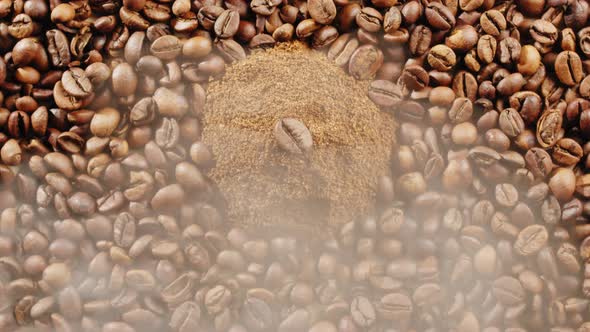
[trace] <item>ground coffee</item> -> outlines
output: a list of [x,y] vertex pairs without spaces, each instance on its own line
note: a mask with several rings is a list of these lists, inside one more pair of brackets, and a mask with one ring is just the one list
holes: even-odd
[[[310,50],[302,42],[280,44],[273,49],[256,51],[246,59],[231,66],[221,80],[212,83],[208,88],[206,109],[203,120],[203,141],[211,146],[218,162],[210,174],[227,200],[229,219],[240,224],[300,228],[312,228],[345,223],[371,211],[374,204],[375,183],[378,176],[389,174],[389,163],[394,137],[395,124],[391,115],[381,111],[367,97],[367,82],[358,82],[332,63],[321,53]],[[278,121],[289,118],[298,120],[308,128],[313,140],[310,150],[301,154],[282,147],[275,128]]]

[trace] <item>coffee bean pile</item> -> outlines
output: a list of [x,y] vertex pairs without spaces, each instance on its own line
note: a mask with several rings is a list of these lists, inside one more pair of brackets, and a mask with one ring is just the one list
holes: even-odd
[[[466,0],[426,1],[270,0],[73,0],[0,0],[0,129],[0,331],[72,331],[486,331],[590,331],[590,204],[589,145],[590,127],[590,32],[587,0]],[[392,166],[395,175],[378,178],[379,213],[346,224],[321,241],[278,235],[251,234],[225,223],[222,194],[206,175],[216,159],[199,137],[208,81],[222,76],[226,64],[246,58],[248,50],[294,39],[305,40],[359,80],[374,79],[368,91],[370,99],[401,121]]]

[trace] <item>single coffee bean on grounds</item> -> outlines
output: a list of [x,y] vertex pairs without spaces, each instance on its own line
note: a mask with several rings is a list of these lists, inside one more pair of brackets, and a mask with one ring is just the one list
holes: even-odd
[[[211,83],[208,89],[207,102],[203,118],[203,140],[211,147],[216,159],[216,165],[209,174],[218,185],[227,202],[229,221],[250,227],[263,226],[267,229],[285,229],[311,231],[339,225],[371,212],[374,206],[376,181],[380,175],[388,175],[396,125],[391,114],[381,111],[367,96],[368,81],[357,81],[331,62],[323,54],[308,49],[302,42],[280,44],[272,49],[254,51],[248,58],[230,66],[221,80]],[[278,120],[294,118],[304,124],[311,133],[313,141],[310,149],[304,153],[293,153],[281,148],[277,142],[274,129]]]

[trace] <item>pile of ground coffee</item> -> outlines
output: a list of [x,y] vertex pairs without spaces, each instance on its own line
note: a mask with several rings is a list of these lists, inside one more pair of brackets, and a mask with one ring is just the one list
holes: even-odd
[[[367,82],[358,82],[332,63],[322,54],[308,49],[303,43],[296,42],[279,45],[273,49],[256,51],[246,59],[231,66],[221,80],[212,83],[208,88],[206,109],[203,120],[203,139],[212,149],[217,162],[209,174],[218,185],[228,204],[228,216],[231,221],[250,226],[258,225],[294,228],[322,228],[327,225],[339,225],[371,211],[374,205],[375,184],[378,176],[389,174],[390,155],[394,140],[395,123],[391,115],[381,111],[367,97]],[[309,154],[303,155],[286,152],[278,146],[273,131],[276,122],[285,118],[294,118],[304,123],[312,134],[313,148]]]

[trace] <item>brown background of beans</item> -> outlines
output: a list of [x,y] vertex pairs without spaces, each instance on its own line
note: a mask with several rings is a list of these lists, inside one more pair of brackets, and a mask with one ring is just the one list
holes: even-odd
[[[589,331],[590,263],[590,174],[590,77],[590,32],[587,0],[477,0],[411,1],[289,0],[122,0],[0,0],[0,211],[0,331],[14,331],[24,326],[39,331],[314,331]],[[377,190],[379,213],[342,226],[318,242],[285,234],[250,234],[225,224],[221,195],[206,175],[216,159],[200,140],[200,124],[208,81],[222,76],[226,64],[246,58],[250,48],[266,47],[301,38],[359,80],[373,79],[367,94],[374,102],[399,120],[398,143],[392,162],[393,177],[380,177]]]

